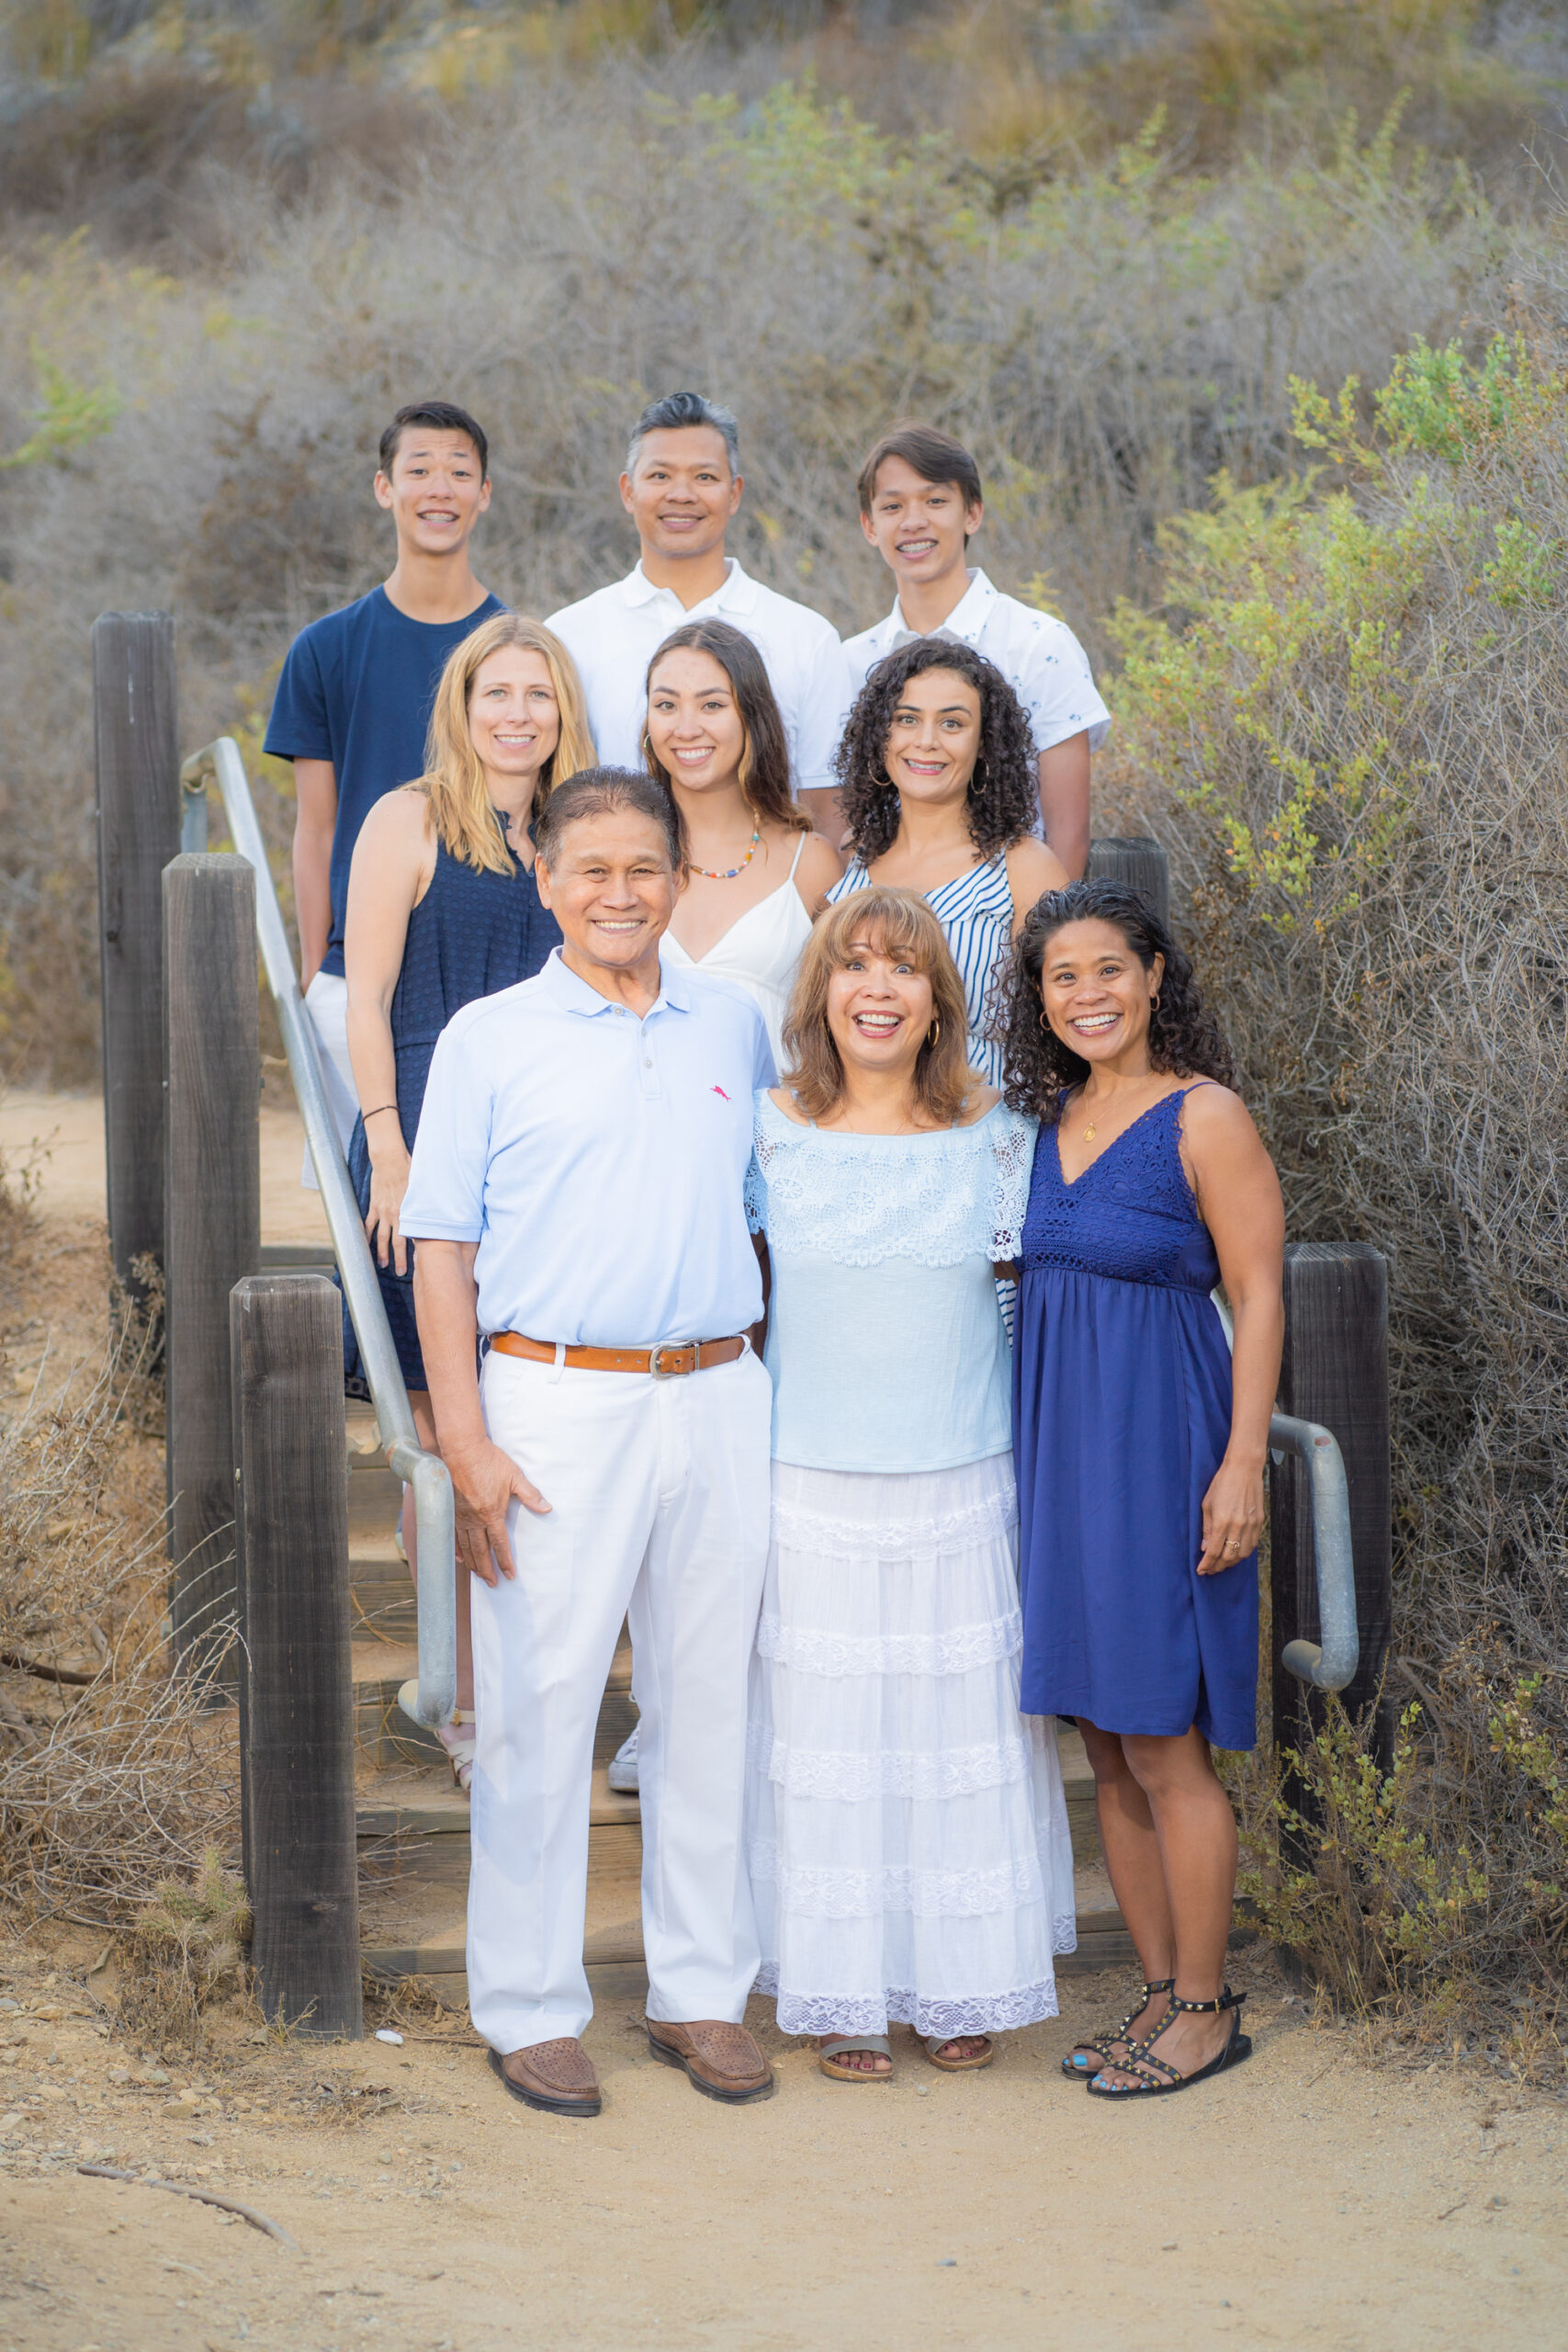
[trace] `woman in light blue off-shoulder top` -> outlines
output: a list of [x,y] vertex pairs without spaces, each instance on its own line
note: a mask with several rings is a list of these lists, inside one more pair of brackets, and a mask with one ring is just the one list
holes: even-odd
[[841,2082],[886,2078],[889,2022],[913,2023],[935,2064],[953,2071],[988,2064],[993,2033],[1055,2014],[1053,1953],[1074,1943],[1071,1853],[1053,1732],[1018,1713],[1020,1642],[1008,1348],[992,1267],[1014,1255],[1035,1133],[966,1068],[964,992],[933,912],[911,894],[871,889],[822,916],[806,950],[784,1036],[794,1064],[780,1090],[757,1095],[750,1212],[767,1244],[773,1290],[765,1360],[774,1385],[773,1530],[753,1679],[747,1840],[764,1962],[758,1986],[776,1997],[781,2030],[820,2036],[822,2070]]

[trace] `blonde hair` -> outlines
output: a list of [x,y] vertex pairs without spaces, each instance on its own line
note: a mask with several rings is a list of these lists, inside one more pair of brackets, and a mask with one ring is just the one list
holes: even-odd
[[843,1066],[827,1018],[831,976],[846,967],[854,939],[871,939],[884,951],[903,954],[931,982],[935,1035],[923,1042],[913,1070],[913,1091],[921,1113],[934,1125],[952,1125],[981,1078],[967,1063],[967,1007],[964,987],[942,925],[923,899],[906,891],[875,887],[855,893],[823,910],[804,949],[783,1029],[783,1041],[792,1066],[783,1079],[807,1119],[818,1120],[835,1110],[844,1091]]
[[531,814],[536,821],[556,783],[596,762],[581,687],[570,655],[558,638],[538,621],[504,612],[484,621],[449,655],[437,687],[427,734],[424,773],[413,785],[427,797],[430,820],[444,848],[478,870],[511,874],[512,859],[490,799],[483,767],[472,742],[468,706],[474,680],[484,661],[509,646],[540,653],[548,668],[558,707],[559,733],[557,747],[539,774]]

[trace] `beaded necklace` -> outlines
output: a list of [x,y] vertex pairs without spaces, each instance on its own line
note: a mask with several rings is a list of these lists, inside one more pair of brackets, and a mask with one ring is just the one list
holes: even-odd
[[750,863],[761,840],[760,828],[755,828],[751,839],[750,845],[745,857],[736,868],[720,871],[706,869],[694,864],[690,870],[704,878],[717,879],[736,878]]

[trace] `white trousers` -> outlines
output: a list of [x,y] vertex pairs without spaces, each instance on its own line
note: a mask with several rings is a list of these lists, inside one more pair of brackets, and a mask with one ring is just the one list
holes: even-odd
[[469,2010],[478,2031],[501,2053],[582,2031],[592,2011],[583,1962],[592,1762],[596,1720],[623,1618],[628,1616],[640,1706],[641,1898],[650,2018],[671,2021],[740,2020],[761,1957],[742,1838],[748,1679],[769,1543],[771,1380],[750,1349],[734,1363],[676,1378],[570,1370],[489,1352],[480,1383],[487,1429],[553,1506],[542,1518],[513,1506],[508,1527],[518,1574],[496,1588],[471,1584],[477,1753],[472,1785],[468,1955]]
[[[329,1106],[345,1158],[359,1108],[346,1036],[347,985],[345,978],[317,971],[304,998],[321,1053],[323,1080]],[[305,1189],[318,1189],[308,1146],[304,1151],[301,1182]]]

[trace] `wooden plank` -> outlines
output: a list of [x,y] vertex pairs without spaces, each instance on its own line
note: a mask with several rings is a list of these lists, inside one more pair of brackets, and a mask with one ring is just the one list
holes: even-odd
[[132,1296],[146,1295],[137,1261],[161,1261],[164,1244],[162,870],[178,852],[180,823],[175,639],[173,616],[164,613],[108,613],[98,616],[92,632],[103,1066],[107,1213],[114,1272]]
[[363,2033],[355,1836],[345,1449],[339,1294],[321,1276],[253,1275],[238,1283],[231,1296],[232,1373],[242,1609],[246,1645],[242,1801],[254,1925],[252,1956],[265,2015],[317,2036],[356,2038]]
[[[457,1977],[465,1968],[466,1923],[456,1905],[443,1910],[439,1893],[434,1891],[428,1907],[416,1904],[388,1915],[396,1926],[372,1934],[364,1954],[365,1967],[373,1977],[390,1980],[409,1975]],[[643,1960],[638,1890],[623,1856],[610,1854],[602,1864],[598,1887],[591,1866],[588,1912],[585,1925],[584,1959],[591,1971],[639,1965]],[[1073,1974],[1135,1962],[1136,1952],[1101,1871],[1091,1869],[1077,1875],[1078,1949],[1076,1954],[1056,1956],[1057,1973]],[[619,1865],[620,1916],[612,1916],[615,1877]],[[1233,1945],[1250,1940],[1253,1929],[1239,1928],[1232,1933]]]
[[[166,1419],[172,1632],[175,1654],[189,1669],[221,1653],[238,1596],[234,1555],[234,1425],[231,1383],[230,1292],[257,1267],[260,1250],[259,1088],[260,1062],[254,870],[238,855],[182,854],[166,865],[162,877],[164,996]],[[230,1688],[238,1682],[238,1652],[231,1648],[222,1674]]]
[[1107,837],[1091,841],[1087,878],[1115,880],[1141,892],[1151,903],[1162,922],[1169,927],[1169,888],[1168,863],[1163,847],[1151,837]]
[[[1392,1479],[1390,1445],[1386,1262],[1376,1248],[1359,1243],[1306,1243],[1285,1250],[1285,1339],[1280,1397],[1281,1410],[1330,1429],[1344,1456],[1349,1496],[1360,1647],[1358,1673],[1341,1697],[1353,1718],[1373,1713],[1373,1747],[1384,1770],[1392,1760],[1392,1712],[1382,1693],[1392,1629]],[[1323,1702],[1280,1663],[1286,1642],[1319,1638],[1307,1480],[1292,1458],[1272,1470],[1270,1511],[1275,1743],[1292,1747],[1323,1719]]]

